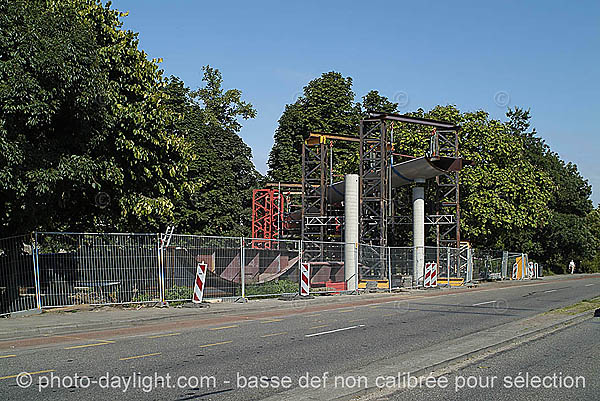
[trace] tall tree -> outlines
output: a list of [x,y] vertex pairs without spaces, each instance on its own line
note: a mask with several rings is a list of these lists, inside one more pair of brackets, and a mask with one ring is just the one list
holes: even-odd
[[507,124],[513,134],[523,139],[526,156],[538,170],[544,172],[549,178],[547,185],[550,195],[547,204],[549,214],[542,228],[533,233],[532,238],[533,246],[531,250],[532,256],[556,272],[565,272],[571,258],[578,262],[593,256],[596,241],[586,219],[593,209],[593,205],[590,197],[592,192],[589,183],[580,174],[575,164],[562,161],[558,154],[552,151],[542,138],[537,135],[535,129],[529,130],[531,117],[530,111],[516,107],[507,111],[508,120]]
[[169,130],[172,114],[166,105],[161,72],[155,61],[149,61],[144,52],[138,49],[137,33],[122,29],[120,18],[124,15],[97,0],[66,0],[58,2],[0,0],[0,146],[0,205],[3,215],[0,236],[36,229],[57,230],[154,230],[172,218],[176,199],[194,189],[184,181],[191,155],[190,148],[185,140]]
[[[303,95],[293,104],[287,105],[280,119],[275,134],[275,142],[271,151],[268,163],[269,167],[268,175],[272,179],[278,181],[301,181],[301,151],[303,142],[311,132],[332,133],[347,135],[357,135],[356,129],[361,113],[360,105],[354,102],[355,95],[352,89],[352,79],[336,72],[328,72],[313,80],[304,89]],[[344,144],[336,147],[334,157],[338,163],[343,163],[351,152],[351,147]]]
[[236,89],[223,90],[222,85],[222,77],[220,71],[207,65],[204,69],[204,86],[195,91],[188,90],[182,81],[172,76],[164,91],[169,95],[169,102],[180,117],[174,128],[191,143],[196,158],[190,165],[188,180],[201,186],[201,190],[182,200],[176,205],[176,216],[175,223],[180,231],[198,234],[223,235],[248,235],[250,226],[252,189],[256,188],[260,175],[256,170],[252,162],[252,151],[238,135],[242,127],[239,119],[255,118],[256,112],[252,105],[242,100],[240,91]]

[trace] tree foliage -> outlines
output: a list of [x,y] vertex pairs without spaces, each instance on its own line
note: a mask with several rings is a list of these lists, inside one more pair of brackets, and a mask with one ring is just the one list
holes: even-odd
[[260,175],[253,166],[251,150],[238,135],[241,128],[240,119],[254,118],[256,112],[251,104],[241,100],[241,93],[238,89],[223,90],[221,73],[207,65],[204,69],[203,87],[195,91],[188,89],[180,79],[172,76],[164,91],[169,95],[169,102],[180,117],[175,124],[175,130],[189,142],[196,157],[190,166],[187,180],[201,185],[201,190],[181,199],[176,206],[176,217],[174,221],[180,231],[198,234],[225,235],[248,235],[250,226],[252,189],[256,188]]
[[167,129],[172,122],[172,114],[166,105],[161,74],[156,62],[148,60],[145,53],[138,49],[137,34],[121,28],[120,13],[96,1],[40,1],[16,2],[1,0],[0,5],[0,164],[0,201],[4,215],[2,229],[3,235],[35,229],[58,230],[140,230],[155,229],[173,217],[174,203],[182,194],[194,190],[184,179],[193,155],[186,141]]
[[[294,103],[286,106],[275,133],[275,142],[268,161],[269,168],[268,175],[272,180],[286,182],[297,182],[301,180],[301,160],[302,144],[311,132],[320,133],[334,133],[344,135],[357,135],[356,127],[360,119],[361,110],[360,105],[354,102],[355,95],[352,89],[352,79],[336,72],[328,72],[308,83],[304,90],[303,95]],[[339,163],[343,163],[351,152],[351,146],[341,144],[336,150],[335,157]]]

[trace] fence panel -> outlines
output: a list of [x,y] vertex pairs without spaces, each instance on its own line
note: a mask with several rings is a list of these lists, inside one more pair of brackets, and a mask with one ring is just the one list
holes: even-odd
[[299,292],[299,265],[301,258],[300,241],[294,240],[270,240],[267,247],[263,242],[257,247],[257,241],[252,239],[243,239],[244,258],[245,296],[249,298],[287,294],[294,294]]
[[42,307],[54,307],[81,304],[105,304],[137,302],[160,301],[158,258],[158,243],[156,234],[109,234],[67,233],[37,233],[38,245],[41,298]]
[[413,287],[414,263],[413,259],[414,251],[413,247],[389,247],[389,258],[391,266],[392,280],[392,288]]
[[359,277],[360,279],[359,288],[364,289],[370,289],[389,290],[390,286],[389,280],[390,278],[391,257],[390,248],[363,244],[359,244]]
[[224,237],[210,237],[190,235],[173,235],[164,250],[163,255],[164,260],[165,296],[165,301],[183,301],[192,299],[198,263],[207,263],[207,272],[204,290],[204,298],[241,297],[241,264],[242,244],[240,238]]
[[37,308],[36,301],[36,289],[34,269],[34,258],[32,245],[33,241],[31,235],[24,235],[0,239],[0,315]]
[[318,247],[320,252],[318,257],[314,257],[310,260],[303,259],[303,262],[309,262],[311,266],[310,278],[311,286],[311,293],[339,293],[348,290],[345,280],[345,243],[337,242],[314,242],[310,244],[312,249]]
[[502,278],[502,265],[503,251],[473,249],[473,276],[474,280],[498,280]]

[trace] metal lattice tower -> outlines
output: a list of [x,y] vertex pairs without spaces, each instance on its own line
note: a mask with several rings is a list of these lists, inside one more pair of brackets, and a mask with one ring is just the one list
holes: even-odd
[[327,156],[327,148],[325,138],[319,138],[319,142],[304,141],[302,149],[302,208],[303,212],[302,225],[302,239],[304,243],[304,260],[308,261],[321,260],[324,255],[324,247],[322,242],[326,240],[327,229],[326,225],[327,221]]

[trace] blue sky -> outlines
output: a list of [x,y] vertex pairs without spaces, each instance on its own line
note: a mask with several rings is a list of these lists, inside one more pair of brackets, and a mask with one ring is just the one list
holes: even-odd
[[162,57],[165,75],[178,75],[193,89],[201,85],[201,66],[208,64],[222,70],[225,88],[239,88],[258,111],[257,119],[245,122],[241,137],[253,148],[254,161],[259,171],[264,173],[277,122],[286,104],[294,102],[307,82],[325,72],[334,70],[353,78],[357,100],[373,88],[403,105],[400,112],[431,108],[438,104],[455,104],[462,110],[487,110],[493,118],[504,119],[506,105],[531,108],[533,125],[563,159],[574,162],[594,187],[593,203],[600,203],[600,137],[596,120],[600,118],[600,1],[532,1],[374,1],[362,2],[340,1],[271,1],[113,0],[113,7],[131,13],[124,20],[125,27],[139,32],[140,46],[152,57]]

